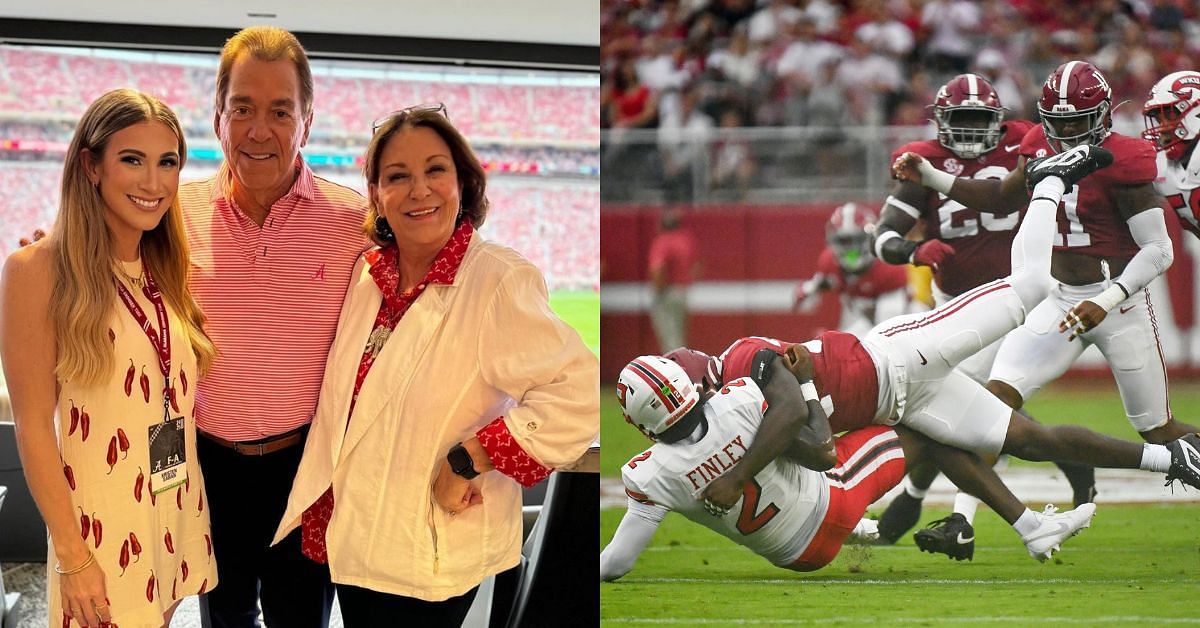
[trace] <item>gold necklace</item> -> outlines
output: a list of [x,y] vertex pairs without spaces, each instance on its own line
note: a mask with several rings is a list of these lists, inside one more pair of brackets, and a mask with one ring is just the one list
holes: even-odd
[[118,260],[117,268],[120,274],[135,288],[141,288],[144,286],[145,268],[144,264],[139,264],[139,273],[137,277],[131,276],[125,269],[126,262]]

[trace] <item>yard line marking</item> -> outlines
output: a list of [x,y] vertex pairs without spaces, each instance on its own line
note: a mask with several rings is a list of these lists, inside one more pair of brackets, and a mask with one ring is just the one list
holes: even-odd
[[937,579],[925,578],[890,580],[878,579],[851,579],[847,578],[829,579],[818,578],[772,579],[695,578],[679,578],[659,577],[657,578],[622,578],[618,583],[625,584],[718,584],[725,586],[738,584],[751,585],[818,585],[841,584],[864,585],[897,585],[906,586],[926,584],[931,585],[982,585],[1031,584],[1114,584],[1129,585],[1193,583],[1191,578],[1143,579],[1137,578],[1130,579],[1116,578],[1109,579],[1057,578],[978,579]]
[[1102,622],[1129,624],[1163,623],[1184,624],[1199,624],[1200,619],[1171,617],[1145,616],[1059,617],[1007,616],[962,617],[942,616],[923,618],[910,617],[902,618],[891,616],[877,617],[846,616],[842,617],[825,617],[806,619],[787,618],[773,619],[738,619],[634,617],[602,618],[602,623],[609,625],[618,623],[639,624],[693,625],[702,624],[733,625],[795,625],[824,624],[839,622],[858,624],[866,622],[877,622],[887,624],[936,624],[948,621],[956,623],[990,623],[1027,624],[1037,622],[1054,623],[1091,624]]

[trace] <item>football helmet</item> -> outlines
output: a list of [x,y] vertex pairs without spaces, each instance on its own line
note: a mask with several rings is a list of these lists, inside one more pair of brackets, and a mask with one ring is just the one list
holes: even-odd
[[867,207],[851,202],[840,206],[835,209],[826,226],[826,240],[838,264],[845,272],[853,274],[863,272],[873,261],[872,247],[874,226],[877,221],[877,215]]
[[617,397],[626,421],[652,440],[670,443],[681,439],[691,433],[700,415],[693,415],[696,420],[683,420],[700,400],[700,394],[690,377],[678,363],[658,356],[641,356],[628,363],[620,373],[616,386]]
[[1004,111],[994,87],[984,78],[975,74],[963,74],[953,78],[939,89],[933,105],[934,121],[937,127],[939,143],[962,159],[973,159],[992,150],[999,144]]
[[1200,71],[1180,71],[1165,76],[1154,85],[1142,110],[1146,129],[1142,134],[1144,138],[1153,142],[1160,151],[1164,151],[1168,159],[1175,160],[1181,159],[1190,145],[1200,134]]
[[1068,61],[1050,74],[1043,86],[1042,95],[1038,102],[1038,108],[1048,144],[1058,153],[1081,144],[1099,145],[1107,135],[1111,124],[1112,91],[1107,80],[1095,66],[1085,61]]
[[680,365],[687,374],[692,382],[710,388],[718,387],[721,383],[721,372],[720,363],[718,359],[703,352],[685,347],[681,347],[666,353],[663,357]]

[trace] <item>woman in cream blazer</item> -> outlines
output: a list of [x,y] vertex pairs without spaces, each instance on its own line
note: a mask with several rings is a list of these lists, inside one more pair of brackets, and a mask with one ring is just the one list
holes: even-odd
[[598,434],[598,361],[575,332],[551,312],[541,272],[511,249],[484,241],[475,231],[486,210],[484,172],[467,144],[439,107],[407,109],[390,115],[377,129],[368,149],[365,168],[370,192],[369,229],[381,247],[365,253],[353,272],[328,360],[319,403],[302,460],[275,542],[302,525],[306,555],[328,561],[347,625],[395,625],[399,613],[410,625],[458,625],[482,580],[518,564],[522,537],[521,488],[578,459]]

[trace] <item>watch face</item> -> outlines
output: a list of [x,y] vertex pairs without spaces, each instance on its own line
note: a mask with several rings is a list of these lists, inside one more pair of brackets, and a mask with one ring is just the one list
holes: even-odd
[[452,470],[456,473],[468,479],[472,478],[477,474],[474,469],[472,460],[468,452],[459,444],[451,449],[447,455],[448,462]]

